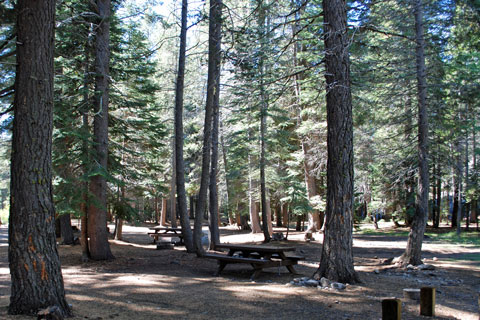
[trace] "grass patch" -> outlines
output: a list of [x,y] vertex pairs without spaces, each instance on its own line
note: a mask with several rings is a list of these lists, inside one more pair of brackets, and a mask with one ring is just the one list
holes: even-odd
[[380,229],[374,230],[376,229],[360,229],[362,230],[354,231],[354,234],[372,235],[385,236],[394,236],[403,237],[408,236],[409,231],[399,230],[390,229],[384,230]]
[[[480,232],[462,232],[458,237],[455,231],[443,232],[427,231],[424,235],[428,236],[430,241],[449,243],[456,244],[480,246]],[[380,236],[408,237],[409,231],[405,230],[399,230],[388,228],[390,229],[361,229],[354,231],[354,234]]]
[[458,236],[455,231],[450,231],[452,232],[443,233],[425,232],[431,238],[430,240],[434,241],[451,243],[458,244],[465,244],[477,246],[480,246],[480,233],[476,232],[463,232]]

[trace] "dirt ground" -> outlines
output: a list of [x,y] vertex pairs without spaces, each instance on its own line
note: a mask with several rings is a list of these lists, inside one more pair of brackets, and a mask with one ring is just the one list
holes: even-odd
[[[383,260],[400,255],[406,244],[406,237],[398,237],[371,235],[354,235],[355,267],[363,283],[348,286],[344,291],[297,286],[289,283],[295,278],[310,277],[318,267],[322,235],[315,234],[315,241],[306,244],[300,232],[290,232],[288,241],[276,242],[276,245],[296,246],[298,253],[307,257],[296,266],[297,275],[291,275],[284,267],[268,269],[254,281],[250,281],[251,267],[247,265],[228,265],[219,277],[215,277],[216,261],[198,258],[193,254],[187,254],[183,247],[158,251],[147,234],[149,225],[139,227],[125,226],[124,231],[124,241],[111,241],[111,247],[116,259],[112,261],[81,263],[81,246],[59,246],[67,298],[73,309],[75,319],[199,319],[381,319],[381,300],[386,297],[402,298],[402,319],[421,319],[418,301],[403,300],[403,289],[433,286],[437,289],[435,319],[479,319],[478,303],[480,288],[480,263],[466,260],[474,255],[480,255],[480,247],[447,244],[425,240],[423,249],[426,263],[435,265],[435,270],[423,271],[409,271],[382,264]],[[6,315],[9,302],[10,278],[7,257],[7,228],[3,225],[0,229],[0,319],[35,319],[31,317]],[[226,227],[221,230],[221,242],[242,243],[262,242],[262,234],[252,234]]]

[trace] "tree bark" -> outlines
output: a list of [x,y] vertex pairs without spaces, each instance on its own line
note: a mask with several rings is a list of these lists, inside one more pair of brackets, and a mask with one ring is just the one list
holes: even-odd
[[172,175],[170,183],[170,207],[169,216],[170,222],[172,227],[177,227],[176,206],[177,208],[176,193],[176,173],[177,169],[176,168],[176,151],[175,142],[172,141],[172,151],[173,149],[172,158]]
[[161,212],[160,225],[162,226],[166,226],[166,222],[167,208],[167,199],[164,197],[162,197],[162,205]]
[[440,178],[441,171],[439,170],[437,170],[437,181],[436,179],[437,185],[436,190],[437,194],[436,197],[436,201],[437,215],[435,216],[434,225],[435,228],[438,228],[439,226],[441,215],[441,176]]
[[220,77],[221,55],[221,44],[222,8],[223,4],[221,0],[217,0],[211,2],[210,21],[213,25],[209,31],[215,41],[213,43],[212,54],[214,73],[214,83],[212,113],[211,161],[209,183],[209,210],[210,248],[214,249],[216,244],[220,242],[219,226],[220,222],[218,194],[217,184],[218,164],[219,125],[219,119]]
[[66,301],[62,274],[56,245],[55,230],[55,211],[52,193],[52,154],[53,102],[54,53],[54,33],[55,1],[49,0],[40,1],[28,0],[19,0],[16,7],[17,17],[16,30],[17,34],[15,94],[11,162],[11,185],[8,256],[11,276],[11,293],[8,314],[16,314],[35,315],[38,310],[53,305],[58,306],[64,316],[71,316],[71,311]]
[[222,153],[225,173],[226,197],[226,212],[229,219],[229,224],[232,225],[235,223],[235,219],[232,211],[230,201],[231,203],[232,199],[231,195],[232,195],[230,183],[228,176],[229,169],[228,165],[227,156],[227,149],[224,142],[223,127],[221,120],[220,123],[220,144],[222,149]]
[[59,217],[61,230],[62,242],[64,244],[70,245],[74,244],[74,239],[72,227],[70,214],[67,213],[60,216]]
[[107,165],[108,151],[108,116],[109,94],[109,73],[110,51],[109,47],[110,27],[110,0],[96,0],[96,7],[98,8],[99,24],[96,30],[95,47],[95,97],[94,135],[96,172],[90,180],[90,192],[93,198],[89,203],[89,208],[88,227],[90,240],[89,244],[90,258],[94,260],[109,260],[114,258],[109,245],[106,225],[107,221],[107,187],[105,175],[108,171]]
[[427,146],[428,140],[428,118],[426,100],[427,93],[426,90],[426,72],[424,52],[425,45],[424,40],[423,15],[423,7],[422,0],[414,0],[415,29],[416,35],[416,61],[418,100],[418,182],[416,206],[415,214],[409,234],[406,249],[398,261],[403,265],[409,264],[416,265],[421,264],[421,251],[428,214],[429,179]]
[[118,217],[116,218],[115,235],[115,240],[123,240],[123,222],[124,222],[122,218]]
[[212,0],[210,3],[209,17],[209,40],[208,63],[207,93],[205,113],[204,132],[202,154],[202,166],[200,186],[196,211],[194,234],[194,245],[198,256],[202,255],[204,250],[201,244],[203,214],[205,211],[207,199],[207,191],[209,184],[210,163],[211,159],[210,155],[212,143],[212,123],[216,94],[219,94],[220,68],[221,33],[221,12],[223,4],[221,0]]
[[[81,221],[81,235],[80,240],[82,251],[82,261],[87,262],[90,258],[88,234],[88,206],[89,198],[88,200],[89,184],[86,178],[82,184],[82,197],[83,201],[81,205],[81,210],[82,214]],[[89,105],[89,86],[90,80],[89,73],[90,57],[89,53],[90,47],[90,43],[88,40],[85,44],[84,53],[85,57],[84,64],[83,87],[83,102],[85,106],[81,111],[82,115],[82,133],[86,136],[90,133],[88,111]],[[85,138],[82,144],[82,149],[83,157],[82,170],[85,177],[87,177],[89,173],[89,146],[88,142]]]
[[319,267],[315,274],[315,278],[325,277],[331,280],[346,283],[354,283],[360,281],[354,269],[352,247],[353,213],[353,135],[352,102],[350,86],[350,65],[348,53],[347,14],[346,2],[342,0],[323,0],[324,24],[325,65],[327,116],[327,147],[328,151],[327,168],[327,214],[324,239]]
[[187,24],[188,2],[187,0],[182,0],[181,26],[180,41],[179,59],[176,86],[175,111],[175,151],[177,194],[178,209],[180,217],[180,221],[182,229],[182,233],[187,252],[191,253],[195,252],[193,245],[193,239],[188,212],[185,185],[185,168],[183,152],[184,141],[183,138],[183,106],[185,65]]
[[[220,243],[219,226],[220,221],[219,210],[218,192],[217,185],[218,159],[218,137],[219,115],[219,93],[220,87],[217,81],[217,88],[215,92],[213,111],[212,134],[212,144],[211,163],[209,183],[209,209],[210,213],[209,217],[210,241],[210,249],[214,249],[216,244]],[[216,36],[221,36],[220,24],[218,24],[218,28]],[[220,48],[218,48],[218,54],[220,57]],[[217,16],[216,15],[215,19],[222,18]],[[219,47],[220,43],[218,43]]]

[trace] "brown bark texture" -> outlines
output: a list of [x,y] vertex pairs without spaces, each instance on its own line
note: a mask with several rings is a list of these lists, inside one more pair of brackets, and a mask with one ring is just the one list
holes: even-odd
[[204,132],[202,152],[202,165],[200,187],[196,209],[196,214],[194,226],[194,244],[197,255],[202,255],[204,250],[201,244],[202,232],[202,226],[203,214],[205,211],[207,200],[207,191],[209,186],[212,139],[212,122],[214,109],[216,90],[218,92],[220,76],[220,53],[221,35],[216,33],[221,24],[221,20],[222,0],[215,0],[210,2],[209,39],[208,62],[207,93],[205,113]]
[[109,260],[114,258],[109,246],[108,237],[106,226],[107,220],[107,185],[105,177],[108,171],[107,167],[108,147],[108,116],[109,94],[109,71],[110,51],[109,47],[111,3],[110,0],[97,0],[96,5],[99,17],[98,21],[99,25],[96,29],[95,48],[95,87],[94,112],[95,110],[94,123],[95,162],[97,165],[96,174],[92,176],[89,187],[92,198],[89,202],[88,221],[88,227],[90,240],[89,245],[90,258],[94,260]]
[[418,265],[422,263],[421,258],[421,251],[428,214],[429,177],[428,166],[427,152],[428,134],[428,124],[426,100],[426,72],[424,50],[423,8],[422,0],[413,0],[415,20],[416,42],[416,68],[417,72],[418,124],[418,182],[416,206],[415,214],[409,234],[406,249],[400,258],[399,262],[404,265],[407,264]]
[[185,187],[185,167],[183,151],[184,147],[184,142],[183,137],[184,133],[183,126],[184,83],[186,54],[188,0],[182,0],[181,22],[180,43],[179,54],[178,71],[177,75],[174,118],[175,124],[175,157],[177,200],[177,204],[180,217],[180,223],[182,228],[182,232],[187,252],[191,253],[195,252],[193,245],[193,235],[191,230],[187,204],[187,197]]
[[214,248],[220,241],[219,224],[220,220],[219,213],[219,207],[217,183],[218,165],[219,124],[220,75],[221,57],[221,42],[222,8],[223,4],[221,0],[212,0],[210,7],[209,36],[213,40],[208,44],[213,46],[211,49],[211,54],[214,83],[211,85],[214,86],[212,104],[211,161],[209,183],[209,227],[211,236],[210,248]]
[[328,128],[327,143],[328,156],[327,163],[327,213],[324,240],[321,255],[320,265],[315,274],[316,278],[326,277],[331,280],[346,283],[354,283],[359,281],[358,277],[354,269],[352,247],[353,211],[353,135],[352,102],[350,86],[350,65],[348,53],[349,39],[347,32],[347,11],[346,0],[323,0],[324,22],[325,64],[327,115],[327,124]]
[[64,316],[70,316],[71,312],[66,300],[55,236],[55,212],[52,194],[52,135],[53,121],[54,31],[55,1],[51,0],[38,1],[32,0],[19,0],[17,4],[17,45],[16,54],[17,64],[15,84],[14,111],[11,164],[11,188],[8,256],[11,276],[11,293],[8,313],[34,315],[40,309],[55,305],[59,307]]

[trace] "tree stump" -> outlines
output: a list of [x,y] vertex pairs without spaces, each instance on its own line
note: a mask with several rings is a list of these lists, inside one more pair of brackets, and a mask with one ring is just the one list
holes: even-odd
[[401,318],[401,300],[396,298],[387,298],[382,300],[382,320],[400,320]]
[[423,287],[420,291],[420,315],[427,316],[434,316],[435,314],[435,288],[433,287]]

